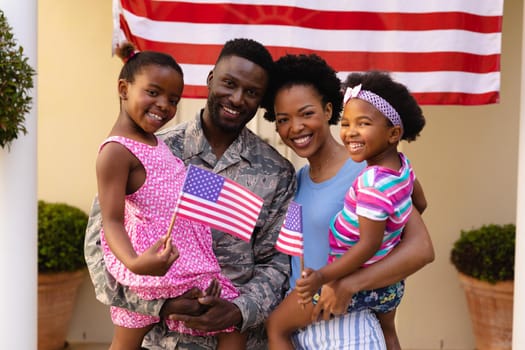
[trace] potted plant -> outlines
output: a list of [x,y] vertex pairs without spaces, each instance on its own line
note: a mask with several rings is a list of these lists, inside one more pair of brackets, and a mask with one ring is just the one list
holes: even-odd
[[513,304],[515,243],[516,229],[514,224],[499,225],[491,224],[468,230],[462,230],[460,236],[453,246],[450,258],[458,272],[461,284],[465,292],[476,341],[477,350],[492,349],[512,349],[512,322]]
[[25,114],[29,112],[31,106],[32,98],[29,93],[33,86],[33,77],[35,73],[34,69],[28,64],[28,58],[24,56],[23,48],[17,45],[12,31],[2,10],[0,10],[0,148],[10,147],[11,142],[18,137],[19,133],[26,133],[27,131],[24,125],[25,119]]
[[88,218],[87,214],[79,208],[63,203],[51,203],[40,200],[38,204],[38,337],[38,350],[52,350],[65,349],[67,333],[78,289],[85,276],[86,267],[83,251],[84,236]]

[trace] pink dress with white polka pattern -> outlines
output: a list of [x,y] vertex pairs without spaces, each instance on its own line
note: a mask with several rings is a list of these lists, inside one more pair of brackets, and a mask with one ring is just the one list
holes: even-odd
[[[206,289],[214,278],[220,282],[222,287],[221,297],[228,300],[236,298],[239,294],[229,279],[220,274],[220,267],[212,249],[212,236],[209,227],[183,218],[177,218],[172,231],[173,243],[179,251],[179,257],[164,276],[153,276],[137,275],[128,270],[112,253],[101,230],[101,239],[106,267],[119,283],[128,286],[141,298],[146,300],[170,298],[178,296],[195,286],[202,290]],[[100,149],[109,142],[117,142],[126,147],[143,165],[146,171],[146,179],[141,188],[134,193],[126,196],[125,203],[125,226],[135,251],[140,254],[167,233],[176,202],[185,178],[185,167],[182,161],[173,155],[165,143],[157,138],[157,146],[152,146],[120,136],[112,136],[103,142]],[[120,308],[112,307],[111,312],[113,323],[128,328],[140,328],[159,321],[158,317],[143,315]],[[187,328],[179,321],[166,320],[168,327],[174,331],[196,335],[207,335],[212,334]]]

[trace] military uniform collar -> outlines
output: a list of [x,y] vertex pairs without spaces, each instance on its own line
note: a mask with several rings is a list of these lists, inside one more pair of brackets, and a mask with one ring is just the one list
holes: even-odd
[[202,118],[203,108],[196,116],[194,120],[188,123],[184,139],[184,149],[183,156],[185,160],[195,156],[198,156],[217,172],[241,161],[241,159],[250,162],[250,145],[254,142],[250,142],[255,135],[245,127],[238,136],[227,149],[218,161],[213,153],[209,143],[204,134],[202,126]]

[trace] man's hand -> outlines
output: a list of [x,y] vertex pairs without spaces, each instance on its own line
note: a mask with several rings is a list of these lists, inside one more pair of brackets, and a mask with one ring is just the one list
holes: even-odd
[[204,293],[198,288],[194,287],[181,295],[175,298],[170,299],[166,300],[160,311],[160,316],[163,318],[168,318],[172,314],[176,314],[192,316],[197,316],[203,314],[208,307],[199,303],[198,299],[204,296]]
[[206,296],[211,296],[220,297],[222,289],[222,287],[217,279],[214,278],[211,282],[207,289],[206,289],[204,294],[203,297]]
[[201,315],[191,315],[187,312],[181,313],[172,313],[169,317],[169,319],[182,321],[187,327],[207,331],[218,331],[233,326],[240,326],[242,320],[242,316],[240,311],[236,305],[218,297],[214,296],[204,296],[198,299],[198,304],[208,309]]

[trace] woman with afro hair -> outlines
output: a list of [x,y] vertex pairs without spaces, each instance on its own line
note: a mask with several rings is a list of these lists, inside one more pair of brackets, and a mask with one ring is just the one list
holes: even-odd
[[[328,230],[331,221],[343,207],[346,192],[366,166],[364,159],[354,161],[345,145],[338,142],[331,131],[331,127],[338,124],[343,106],[343,95],[341,91],[341,83],[335,71],[320,57],[314,54],[308,55],[284,55],[276,63],[276,70],[268,92],[268,102],[262,106],[266,109],[265,118],[274,122],[282,141],[299,156],[308,159],[308,163],[297,172],[298,188],[294,200],[303,207],[304,265],[308,268],[302,271],[299,257],[291,257],[292,267],[291,288],[301,281],[302,273],[316,271],[324,267],[327,263],[330,250]],[[266,323],[270,349],[343,349],[385,349],[385,342],[379,323],[370,308],[337,310],[328,306],[322,298],[315,309],[311,297],[300,307],[297,292],[291,292],[295,297],[290,297],[271,315]],[[388,264],[379,263],[379,269],[360,269],[342,280],[361,279],[360,289],[348,293],[349,289],[338,291],[338,282],[327,283],[322,289],[348,297],[340,303],[348,305],[353,294],[361,290],[383,287],[399,281],[433,260],[433,251],[427,231],[419,215],[414,214],[404,230],[408,243],[393,250],[404,250],[403,256],[392,254],[393,259],[385,258]],[[312,318],[316,318],[321,313],[326,320],[309,325]],[[365,270],[377,271],[374,275]],[[334,318],[331,313],[341,314]]]

